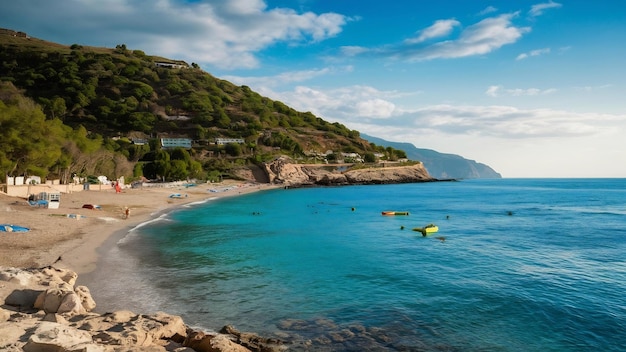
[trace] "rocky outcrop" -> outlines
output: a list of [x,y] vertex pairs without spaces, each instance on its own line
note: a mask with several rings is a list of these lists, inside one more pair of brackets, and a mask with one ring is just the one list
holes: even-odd
[[0,268],[0,350],[7,351],[45,352],[49,351],[62,352],[87,351],[118,352],[150,351],[207,352],[282,351],[286,347],[280,340],[264,338],[251,333],[242,333],[228,325],[219,333],[210,333],[194,330],[185,325],[181,317],[160,312],[147,315],[124,311],[102,314],[92,313],[96,305],[87,287],[83,286],[74,287],[77,276],[75,272],[50,267],[38,269]]
[[306,165],[296,164],[286,157],[282,157],[264,165],[270,182],[287,186],[316,185],[338,185],[361,184],[378,184],[424,182],[434,181],[421,163],[408,166],[388,166],[382,164],[367,168],[362,168],[346,171],[340,171],[329,166]]

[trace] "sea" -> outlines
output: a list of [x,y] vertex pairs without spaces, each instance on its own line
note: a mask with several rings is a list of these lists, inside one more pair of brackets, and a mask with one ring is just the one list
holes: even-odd
[[[233,197],[221,197],[207,188],[207,201],[191,204],[162,215],[123,234],[102,253],[98,269],[89,275],[89,286],[101,312],[123,309],[147,313],[162,311],[182,317],[189,326],[213,332],[232,324],[237,330],[280,339],[293,351],[626,351],[626,179],[509,179],[503,178],[403,184],[274,189]],[[440,231],[427,237],[412,229],[435,223]],[[409,215],[383,216],[382,211],[408,211]]]

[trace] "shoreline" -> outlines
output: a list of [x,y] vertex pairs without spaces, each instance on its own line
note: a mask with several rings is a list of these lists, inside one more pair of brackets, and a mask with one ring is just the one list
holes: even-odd
[[[162,215],[188,205],[206,202],[212,199],[235,196],[280,187],[269,184],[259,184],[240,181],[226,181],[218,184],[201,184],[193,187],[124,189],[121,193],[115,193],[115,189],[99,191],[84,191],[61,195],[61,201],[58,209],[48,209],[32,207],[24,199],[11,197],[0,194],[0,223],[17,225],[29,228],[29,232],[0,232],[0,267],[33,268],[51,266],[76,272],[79,276],[87,274],[95,270],[102,255],[101,247],[114,244],[135,228],[155,219]],[[83,204],[99,204],[100,210],[82,208]],[[124,207],[130,208],[130,215],[128,219],[124,218]],[[181,198],[171,198],[172,194],[180,194]],[[211,189],[222,189],[218,192],[211,192]]]

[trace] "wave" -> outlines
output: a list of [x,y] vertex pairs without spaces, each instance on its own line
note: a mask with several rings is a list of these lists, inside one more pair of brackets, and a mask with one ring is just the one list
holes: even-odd
[[183,207],[188,208],[195,206],[204,204],[209,203],[207,202],[220,198],[218,197],[212,197],[204,200],[187,203],[188,204],[183,205]]
[[169,213],[164,213],[157,217],[144,222],[140,223],[128,230],[127,234],[120,239],[117,243],[118,245],[122,245],[126,244],[137,236],[135,231],[143,227],[153,223],[160,222],[168,222],[173,221],[168,218]]

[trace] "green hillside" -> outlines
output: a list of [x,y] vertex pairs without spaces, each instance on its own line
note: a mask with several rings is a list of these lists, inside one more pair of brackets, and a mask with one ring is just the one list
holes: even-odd
[[[280,102],[261,96],[246,86],[237,86],[203,71],[195,64],[149,55],[140,50],[132,50],[121,44],[114,48],[100,48],[77,45],[66,46],[30,37],[24,33],[0,29],[0,175],[35,175],[67,181],[71,175],[85,176],[102,174],[112,178],[123,176],[130,178],[147,177],[153,179],[214,178],[247,164],[263,162],[281,153],[306,162],[320,162],[328,150],[334,152],[325,159],[337,160],[342,153],[358,153],[370,161],[375,153],[383,154],[384,159],[395,159],[406,156],[402,151],[373,145],[361,138],[358,131],[353,131],[338,123],[330,123],[308,112],[299,112]],[[191,147],[167,149],[161,147],[161,138],[183,138],[191,141]],[[219,145],[215,143],[217,138],[237,141]]]

